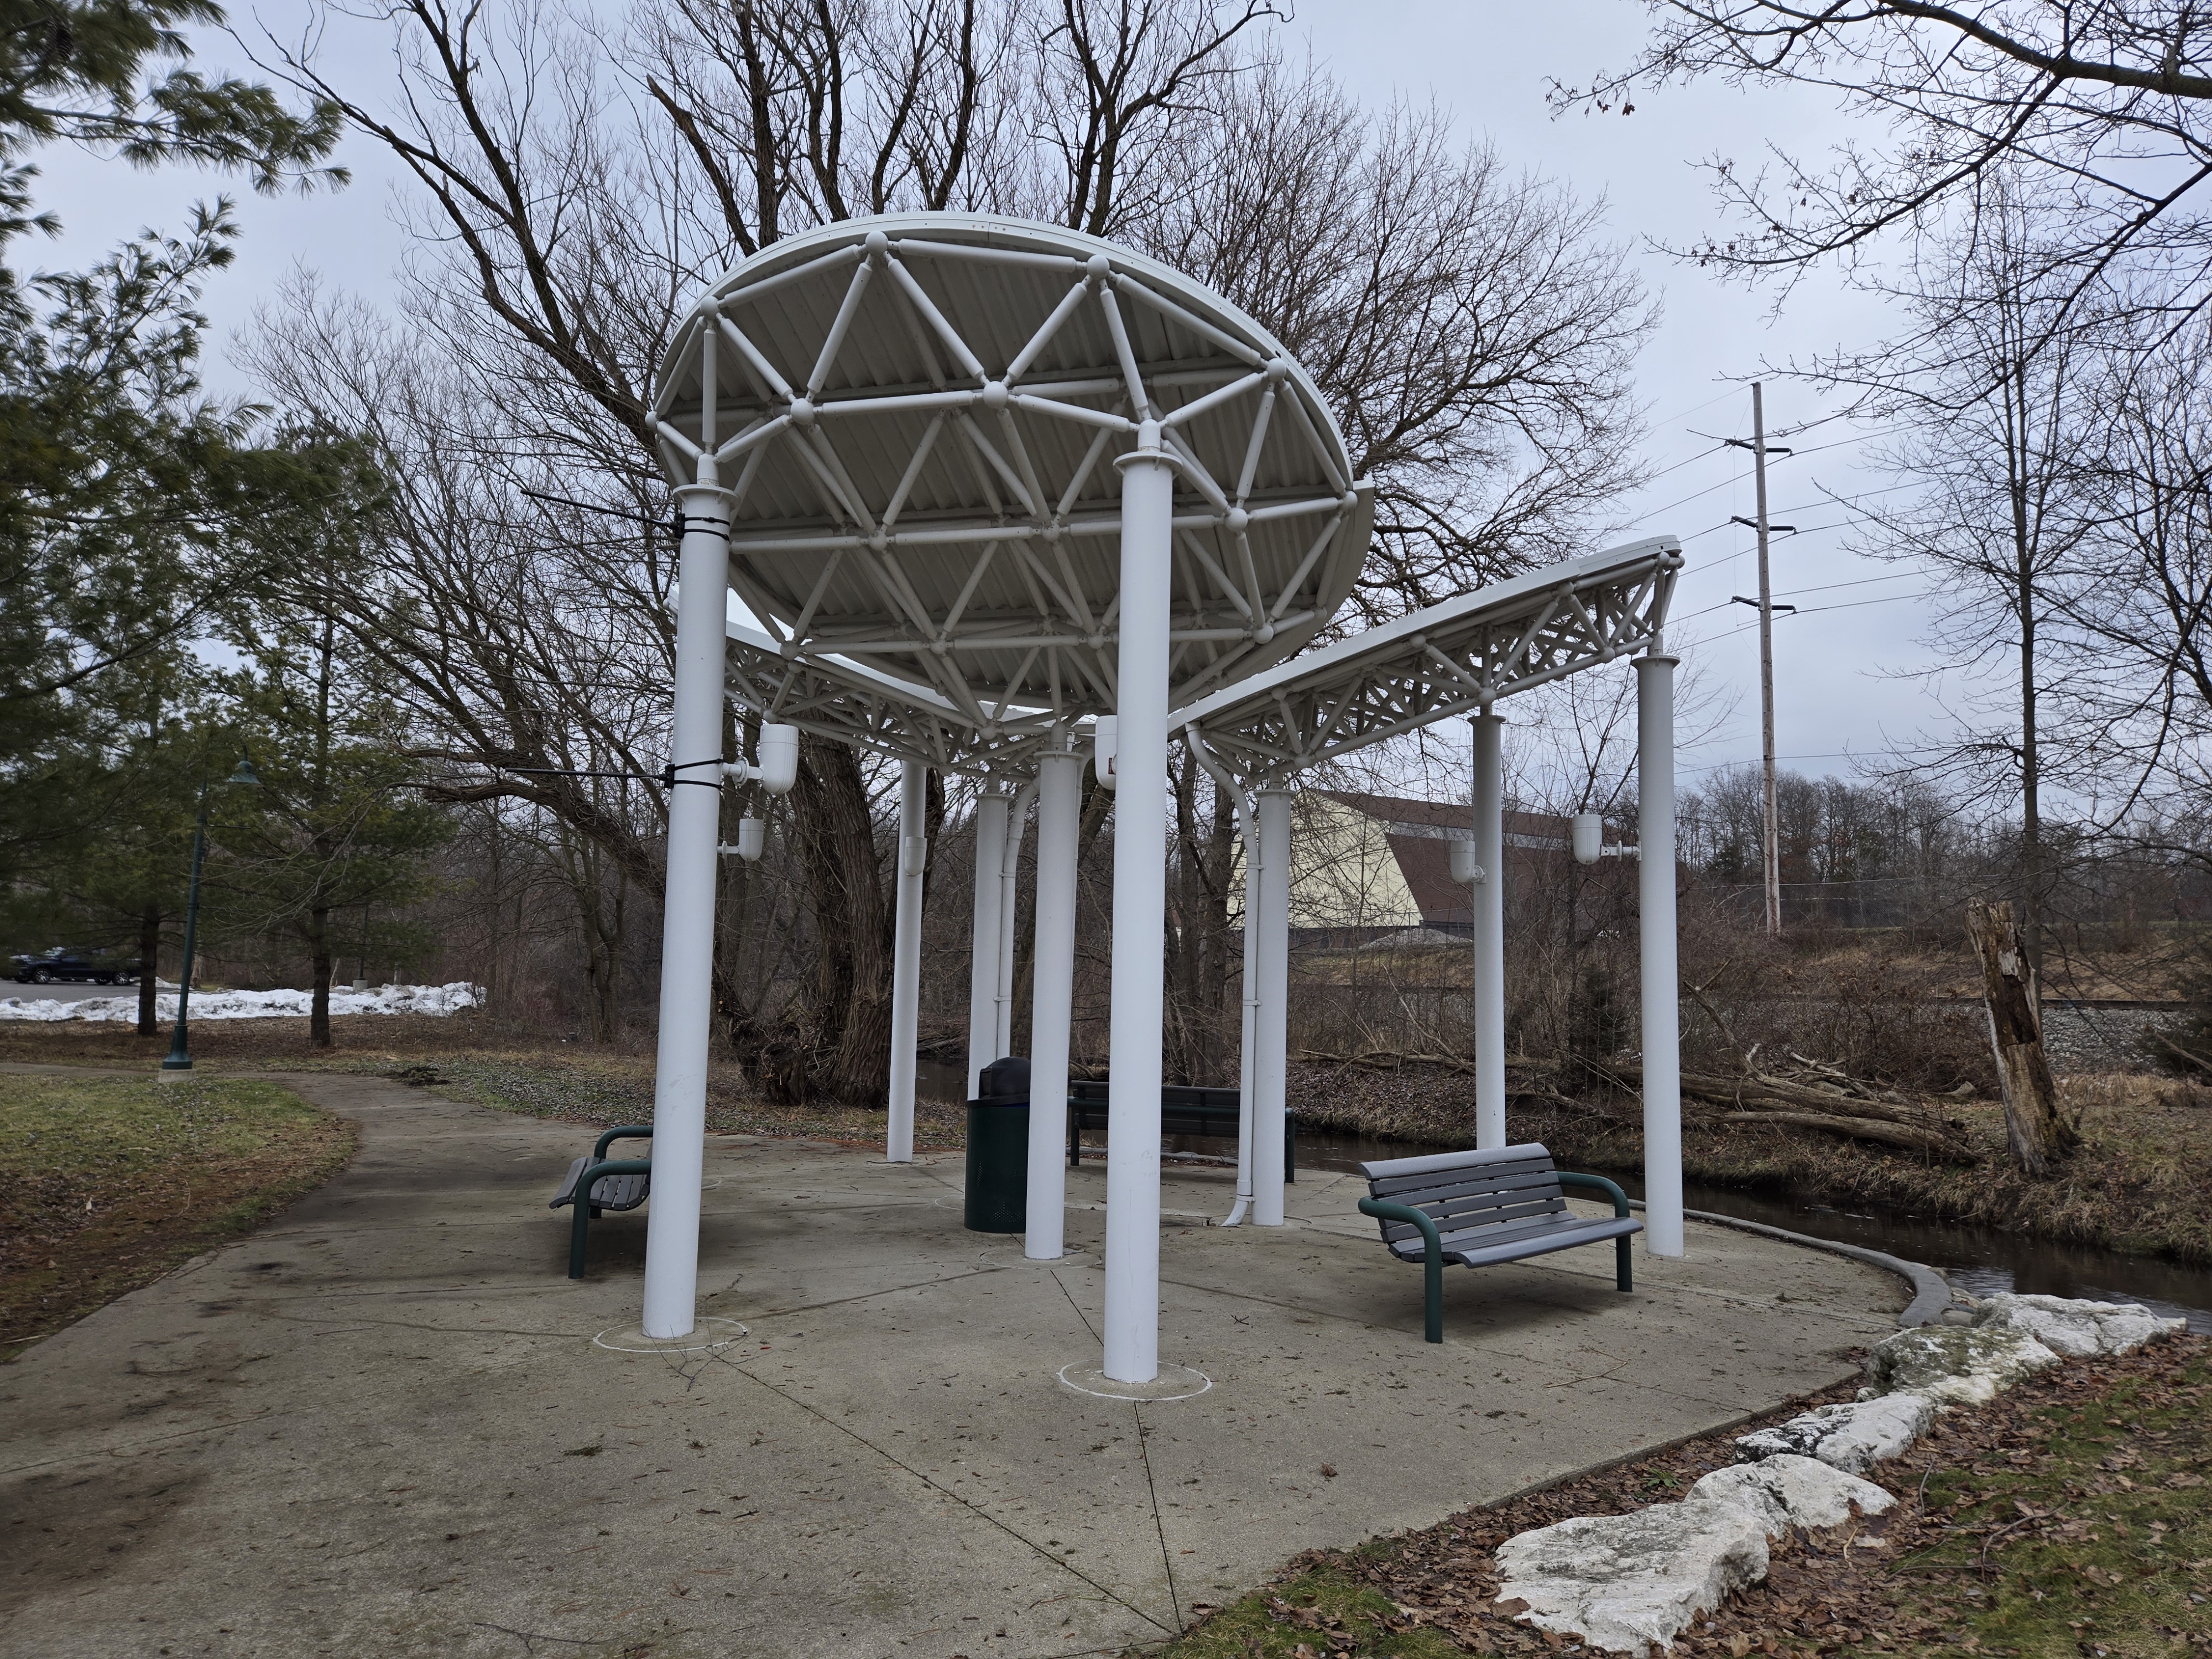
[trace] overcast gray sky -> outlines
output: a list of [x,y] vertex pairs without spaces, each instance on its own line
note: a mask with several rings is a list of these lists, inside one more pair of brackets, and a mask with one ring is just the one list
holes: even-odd
[[[1734,713],[1699,750],[1682,757],[1686,784],[1705,769],[1758,757],[1757,641],[1750,611],[1728,599],[1757,591],[1752,534],[1728,521],[1753,511],[1748,457],[1717,441],[1751,429],[1746,376],[1878,337],[1882,319],[1873,304],[1824,278],[1802,284],[1777,318],[1765,298],[1722,283],[1650,246],[1687,243],[1719,222],[1695,161],[1717,153],[1753,161],[1769,140],[1817,149],[1847,130],[1828,102],[1799,94],[1740,94],[1714,84],[1641,95],[1635,115],[1551,117],[1544,96],[1552,77],[1572,82],[1626,58],[1642,33],[1645,13],[1631,0],[1547,0],[1545,5],[1304,0],[1290,30],[1364,101],[1437,100],[1470,136],[1489,136],[1507,160],[1607,200],[1611,226],[1665,307],[1664,322],[1639,364],[1655,482],[1621,508],[1628,535],[1671,532],[1683,538],[1691,562],[1676,599],[1674,638],[1691,653],[1709,690],[1734,700]],[[1948,727],[1942,701],[1905,672],[1925,665],[1921,573],[1855,556],[1844,549],[1851,513],[1830,502],[1878,485],[1859,466],[1860,443],[1848,423],[1832,421],[1796,441],[1800,454],[1771,468],[1772,516],[1806,532],[1775,544],[1773,587],[1801,612],[1778,621],[1778,746],[1785,765],[1811,774],[1852,772],[1856,763]],[[218,340],[241,328],[295,261],[373,298],[384,296],[403,247],[392,218],[396,173],[375,148],[353,138],[343,151],[357,182],[337,195],[240,201],[244,234],[237,263],[206,295]],[[140,226],[176,227],[188,202],[215,194],[223,182],[176,171],[147,175],[66,153],[48,154],[41,199],[67,220],[64,240],[18,253],[31,263],[79,266]],[[1768,377],[1769,429],[1804,427],[1832,411],[1803,382]],[[365,89],[387,70],[373,33],[343,42]],[[259,14],[281,32],[307,14],[300,0],[269,0]],[[202,46],[207,67],[246,68],[235,44],[216,37]],[[220,362],[210,378],[227,392],[249,389]]]

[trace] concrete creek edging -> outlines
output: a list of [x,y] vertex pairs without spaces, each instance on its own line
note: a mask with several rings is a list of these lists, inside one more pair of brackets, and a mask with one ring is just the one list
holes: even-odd
[[[1687,1218],[1770,1237],[1863,1261],[1900,1276],[1913,1286],[1915,1296],[1899,1316],[1899,1328],[1911,1328],[1936,1323],[1957,1297],[1951,1285],[1938,1270],[1865,1247],[1826,1239],[1716,1212],[1685,1210],[1682,1214]],[[1644,1209],[1643,1200],[1628,1200],[1631,1209]]]
[[[1769,1541],[1796,1526],[1812,1530],[1838,1527],[1891,1508],[1895,1498],[1863,1476],[1876,1463],[1904,1454],[1946,1409],[1985,1404],[2014,1382],[2070,1357],[2123,1354],[2185,1328],[2185,1320],[2160,1318],[2141,1306],[2006,1293],[1976,1304],[1969,1327],[1942,1323],[1901,1329],[1874,1347],[1866,1366],[1872,1383],[1855,1401],[1826,1406],[1737,1438],[1738,1462],[1699,1479],[1680,1503],[1654,1504],[1625,1515],[1575,1518],[1518,1534],[1497,1549],[1499,1610],[1545,1631],[1577,1637],[1593,1650],[1641,1654],[1653,1643],[1663,1648],[1729,1595],[1766,1577]],[[1893,1262],[1877,1253],[1841,1246],[1847,1254]]]

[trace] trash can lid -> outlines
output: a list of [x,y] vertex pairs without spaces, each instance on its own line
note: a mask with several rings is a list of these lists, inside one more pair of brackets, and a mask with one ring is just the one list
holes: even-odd
[[987,1100],[1028,1101],[1030,1091],[1030,1060],[1025,1057],[1011,1056],[994,1060],[981,1068],[978,1086],[979,1099]]

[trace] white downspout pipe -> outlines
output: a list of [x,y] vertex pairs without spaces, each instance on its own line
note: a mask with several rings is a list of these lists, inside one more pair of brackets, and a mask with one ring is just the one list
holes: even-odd
[[1030,805],[1038,792],[1036,782],[1023,785],[1012,804],[1000,871],[1000,926],[994,994],[995,1056],[1012,1055],[1013,1036],[1012,1002],[1018,914],[1018,865]]
[[[1253,1191],[1252,1220],[1260,1226],[1281,1226],[1285,1220],[1285,1175],[1284,1143],[1286,1122],[1288,952],[1291,799],[1285,791],[1267,788],[1257,795],[1257,819],[1261,861],[1259,900],[1256,907],[1258,1007],[1254,1041]],[[1254,925],[1254,915],[1248,909],[1248,928]]]
[[1103,1331],[1103,1370],[1107,1378],[1128,1384],[1151,1382],[1158,1376],[1160,1174],[1167,768],[1174,470],[1162,449],[1160,424],[1147,417],[1138,425],[1138,447],[1117,461],[1121,476],[1115,831],[1113,889],[1109,1108]]
[[1638,659],[1641,997],[1646,1249],[1653,1256],[1679,1258],[1685,1254],[1682,1188],[1677,935],[1673,674],[1677,662],[1656,638],[1650,653]]
[[890,1077],[886,1160],[891,1163],[912,1163],[918,1031],[920,966],[923,884],[928,848],[925,834],[927,767],[919,761],[907,760],[901,763],[896,896]]
[[1503,778],[1502,744],[1503,720],[1486,706],[1473,721],[1474,859],[1482,873],[1471,890],[1474,913],[1474,1007],[1476,1127],[1478,1149],[1493,1149],[1507,1146],[1504,942],[1504,868],[1502,823]]
[[1237,787],[1193,727],[1186,729],[1185,738],[1195,757],[1220,790],[1234,802],[1243,847],[1244,915],[1241,1002],[1239,1092],[1240,1104],[1235,1200],[1231,1211],[1220,1224],[1224,1227],[1242,1225],[1250,1207],[1253,1194],[1252,1139],[1255,1117],[1255,1023],[1259,1003],[1256,983],[1257,933],[1254,922],[1259,858],[1262,857],[1252,804],[1243,791]]
[[978,1097],[981,1067],[997,1058],[997,1017],[998,955],[1000,944],[1001,868],[1007,830],[1008,801],[995,784],[987,784],[975,807],[975,867],[971,942],[971,984],[967,1098]]
[[1054,1260],[1064,1253],[1065,1150],[1084,757],[1073,749],[1056,749],[1040,756],[1037,790],[1038,844],[1035,908],[1030,1127],[1024,1255],[1034,1260]]

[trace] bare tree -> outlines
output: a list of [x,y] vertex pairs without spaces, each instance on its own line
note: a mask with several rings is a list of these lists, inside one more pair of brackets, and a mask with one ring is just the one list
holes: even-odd
[[1916,565],[1929,574],[1930,641],[1940,653],[1932,674],[1966,686],[1951,710],[1969,722],[1965,733],[1920,744],[1911,767],[1923,773],[1968,772],[1984,798],[2018,808],[2021,831],[2018,923],[2033,977],[2043,974],[2044,919],[2052,879],[2044,823],[2046,783],[2080,773],[2097,748],[2079,722],[2054,721],[2045,697],[2075,664],[2067,590],[2083,528],[2075,493],[2087,414],[2081,384],[2094,342],[2054,322],[2074,296],[2040,267],[2033,231],[2039,215],[2015,188],[1993,177],[1980,215],[1950,235],[1923,244],[1901,276],[1881,285],[1905,320],[1906,337],[1856,359],[1827,364],[1824,379],[1864,395],[1859,412],[1888,433],[1877,453],[1906,493],[1901,507],[1876,491],[1851,542],[1865,556]]
[[1795,272],[1830,256],[1857,260],[1893,232],[1911,235],[1972,214],[1988,180],[2004,171],[2029,177],[2065,198],[2068,211],[2039,252],[2068,301],[2085,295],[2118,260],[2165,267],[2166,305],[2190,312],[2204,303],[2212,271],[2212,232],[2199,189],[2212,171],[2212,13],[2172,0],[2008,0],[2008,3],[1944,3],[1942,0],[1645,0],[1656,27],[1625,70],[1599,74],[1585,87],[1553,86],[1554,107],[1632,113],[1638,90],[1713,77],[1732,85],[1793,85],[1840,94],[1846,108],[1886,131],[1881,140],[1844,143],[1824,162],[1802,161],[1777,145],[1757,167],[1720,155],[1709,163],[1717,191],[1742,228],[1695,248],[1699,259],[1746,271]]
[[[1627,365],[1650,314],[1587,210],[1477,151],[1455,150],[1440,115],[1367,119],[1316,75],[1302,82],[1259,52],[1270,7],[1200,0],[787,0],[776,4],[646,0],[623,26],[589,34],[536,0],[503,9],[393,0],[359,15],[392,29],[400,82],[393,110],[344,94],[308,50],[273,51],[277,66],[399,157],[418,184],[407,325],[427,367],[300,307],[260,352],[270,380],[311,406],[326,391],[422,465],[402,560],[362,625],[398,659],[451,798],[527,801],[562,816],[649,897],[658,896],[660,805],[615,815],[572,772],[652,773],[665,738],[672,548],[652,532],[665,495],[647,430],[651,379],[678,319],[711,274],[793,232],[863,212],[953,207],[1054,217],[1194,263],[1310,360],[1385,492],[1387,525],[1366,609],[1380,615],[1565,550],[1632,472]],[[805,993],[780,1001],[717,974],[730,1030],[773,1088],[859,1102],[879,1098],[887,1054],[890,928],[881,785],[849,750],[809,741],[783,830],[806,896]],[[1196,787],[1187,848],[1194,941],[1224,935],[1226,883],[1210,792]],[[1285,201],[1273,181],[1294,173],[1309,185]],[[1316,141],[1299,130],[1307,112],[1334,124]]]
[[1636,481],[1632,360],[1656,319],[1638,283],[1601,234],[1602,210],[1506,165],[1490,145],[1461,146],[1441,111],[1398,106],[1378,114],[1361,109],[1326,77],[1270,59],[1226,89],[1220,120],[1175,161],[1187,182],[1159,218],[1131,229],[1146,251],[1215,286],[1273,331],[1313,375],[1343,424],[1358,473],[1375,480],[1376,532],[1358,600],[1367,620],[1418,606],[1584,548],[1609,501]]

